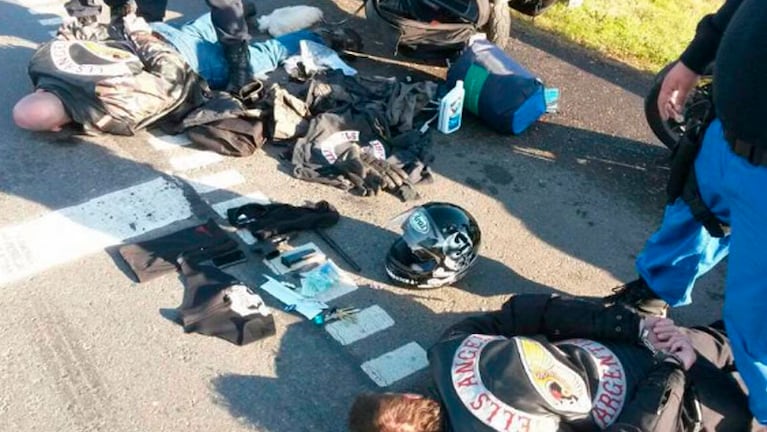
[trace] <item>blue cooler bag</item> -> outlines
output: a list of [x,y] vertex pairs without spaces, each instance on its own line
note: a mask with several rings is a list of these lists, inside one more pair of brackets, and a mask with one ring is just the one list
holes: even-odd
[[481,119],[486,124],[500,133],[519,134],[546,112],[546,103],[544,95],[544,86],[541,80],[536,77],[512,59],[499,47],[484,39],[478,39],[471,42],[447,73],[447,88],[452,88],[458,80],[463,80],[465,91],[464,108]]

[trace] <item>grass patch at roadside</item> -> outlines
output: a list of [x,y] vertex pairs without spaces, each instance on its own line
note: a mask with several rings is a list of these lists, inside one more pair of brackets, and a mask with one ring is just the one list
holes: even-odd
[[561,1],[534,19],[515,13],[515,22],[522,22],[559,35],[569,40],[640,69],[654,72],[679,56],[694,35],[697,23],[703,16],[716,10],[721,6],[723,0],[584,0],[582,6],[571,8]]

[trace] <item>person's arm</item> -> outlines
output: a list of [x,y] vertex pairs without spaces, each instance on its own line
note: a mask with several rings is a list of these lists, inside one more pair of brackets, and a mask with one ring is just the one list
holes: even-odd
[[191,71],[185,60],[174,47],[160,39],[152,33],[151,29],[143,19],[133,16],[125,17],[125,27],[128,39],[132,42],[137,55],[142,61],[146,71],[163,79],[169,88],[170,93],[174,87],[184,88],[188,75]]
[[723,34],[735,12],[743,1],[741,0],[727,0],[716,13],[705,16],[699,23],[697,27],[695,36],[680,57],[682,63],[698,75],[702,75],[705,69],[714,59]]
[[642,380],[614,424],[607,428],[607,431],[644,432],[675,430],[681,415],[686,387],[686,372],[695,364],[697,357],[690,338],[685,330],[676,326],[670,319],[658,319],[648,323],[648,328],[644,331],[645,343],[654,354],[656,361],[655,365]]
[[641,318],[634,312],[622,305],[604,306],[601,302],[543,294],[520,294],[512,297],[503,305],[501,310],[465,319],[449,328],[444,334],[443,338],[451,338],[457,335],[474,334],[499,335],[508,337],[522,335],[543,335],[552,341],[578,337],[602,340],[612,340],[630,342],[637,342],[639,338],[639,329]]
[[681,366],[670,362],[663,361],[656,365],[639,384],[633,396],[624,407],[616,421],[605,430],[609,432],[649,432],[673,430],[678,421],[682,408],[686,377],[685,373]]

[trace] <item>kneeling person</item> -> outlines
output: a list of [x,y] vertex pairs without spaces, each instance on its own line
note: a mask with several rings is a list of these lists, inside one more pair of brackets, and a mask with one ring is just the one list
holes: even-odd
[[677,327],[670,320],[659,318],[642,318],[623,306],[606,307],[598,303],[544,295],[520,295],[510,298],[499,311],[467,319],[451,327],[429,351],[430,367],[438,395],[435,399],[411,394],[363,394],[356,399],[349,416],[349,428],[353,432],[592,431],[690,431],[697,430],[738,431],[751,430],[753,420],[748,408],[744,387],[735,374],[729,341],[719,325],[689,329]]

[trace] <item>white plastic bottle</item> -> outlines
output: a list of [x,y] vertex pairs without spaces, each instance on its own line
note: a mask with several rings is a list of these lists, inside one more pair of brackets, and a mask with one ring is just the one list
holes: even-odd
[[460,128],[462,120],[462,115],[465,91],[462,80],[458,80],[454,88],[449,91],[440,101],[438,124],[438,130],[444,134],[448,134],[454,132]]

